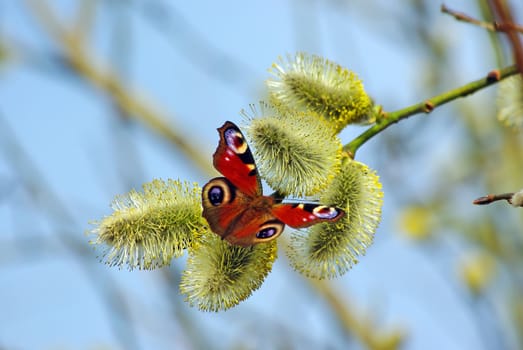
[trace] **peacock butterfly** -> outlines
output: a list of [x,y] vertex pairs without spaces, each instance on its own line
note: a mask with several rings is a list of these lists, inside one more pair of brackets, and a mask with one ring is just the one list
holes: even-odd
[[202,195],[203,217],[207,220],[212,231],[232,244],[246,247],[275,239],[282,233],[286,224],[294,228],[303,228],[322,222],[334,222],[340,219],[345,213],[339,208],[310,203],[281,203],[272,196],[263,196],[262,187],[253,156],[243,135],[240,130],[234,123],[227,121],[218,131],[220,135],[220,142],[213,156],[214,167],[225,177],[212,178],[203,188]]

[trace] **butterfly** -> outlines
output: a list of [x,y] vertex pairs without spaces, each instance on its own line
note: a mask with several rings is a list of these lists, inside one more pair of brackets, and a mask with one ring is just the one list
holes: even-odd
[[339,208],[311,203],[282,203],[273,196],[264,196],[260,179],[253,156],[243,134],[234,123],[227,121],[223,126],[217,129],[220,136],[219,144],[213,156],[214,167],[224,176],[211,179],[202,189],[202,196],[203,216],[207,221],[212,231],[232,244],[247,247],[258,243],[270,241],[276,238],[283,232],[285,225],[295,228],[304,228],[322,222],[335,222],[345,215],[344,211]]

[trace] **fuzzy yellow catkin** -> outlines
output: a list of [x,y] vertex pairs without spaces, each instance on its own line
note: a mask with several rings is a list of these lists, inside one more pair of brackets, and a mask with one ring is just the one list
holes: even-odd
[[307,230],[294,231],[290,243],[288,254],[291,265],[300,272],[309,277],[320,279],[338,277],[347,271],[358,261],[358,257],[364,254],[368,246],[372,245],[373,237],[381,218],[381,211],[383,194],[378,176],[364,164],[353,160],[346,160],[340,172],[320,198],[321,202],[330,205],[335,205],[345,210],[346,214],[342,219],[335,223],[325,223],[314,226]]
[[269,71],[274,76],[266,81],[269,92],[270,102],[278,108],[285,111],[292,110],[298,110],[316,113],[332,124],[337,133],[349,124],[370,124],[376,122],[372,101],[365,91],[362,82],[355,73],[333,62],[318,56],[302,53],[298,53],[293,56],[288,55],[286,60],[281,58],[278,63],[274,63]]
[[191,306],[195,306],[202,311],[217,311],[229,309],[249,297],[255,290],[259,288],[272,268],[273,263],[277,256],[277,249],[276,240],[246,248],[232,245],[215,234],[210,232],[203,235],[200,241],[189,250],[189,257],[186,268],[182,276],[180,287],[181,293],[185,295],[187,300]]
[[515,207],[523,207],[523,189],[513,194],[510,200],[510,204]]
[[308,114],[295,112],[283,114],[264,103],[260,103],[259,110],[253,105],[250,114],[245,111],[241,112],[247,120],[247,124],[244,128],[252,146],[255,159],[261,175],[273,189],[284,195],[302,196],[315,194],[324,189],[339,171],[341,163],[342,144],[331,126],[321,119],[316,118]]
[[523,83],[521,75],[516,75],[503,80],[499,84],[497,99],[497,104],[498,110],[497,117],[505,126],[520,130],[523,126]]
[[200,189],[197,185],[175,180],[155,180],[143,185],[143,192],[131,191],[125,195],[117,196],[111,205],[114,211],[111,215],[92,223],[96,226],[89,233],[95,236],[91,243],[102,248],[102,261],[111,266],[126,266],[131,270],[135,268],[142,269],[152,269],[163,266],[168,265],[174,257],[179,257],[208,226],[202,216]]

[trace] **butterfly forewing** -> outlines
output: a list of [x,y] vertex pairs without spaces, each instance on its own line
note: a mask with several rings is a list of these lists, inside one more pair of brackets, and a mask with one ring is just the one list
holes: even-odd
[[218,129],[220,136],[220,142],[213,159],[215,168],[242,192],[251,197],[262,195],[262,190],[253,156],[243,135],[237,126],[231,122],[227,121],[222,127]]
[[202,196],[203,216],[207,221],[212,231],[217,234],[225,238],[228,228],[231,227],[234,221],[244,208],[248,206],[250,201],[248,197],[239,192],[233,184],[227,179],[223,177],[219,177],[211,180],[202,188]]

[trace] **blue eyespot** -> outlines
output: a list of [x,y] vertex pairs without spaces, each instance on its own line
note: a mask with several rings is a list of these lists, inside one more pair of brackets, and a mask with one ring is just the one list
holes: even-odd
[[248,147],[241,133],[235,129],[233,128],[229,128],[224,132],[224,136],[226,141],[226,144],[232,149],[234,153],[239,154],[243,154],[247,151]]
[[313,209],[313,215],[321,219],[332,219],[336,218],[339,214],[339,212],[336,208],[332,207],[322,206],[317,206],[317,207]]
[[277,233],[277,229],[273,227],[268,227],[263,229],[256,234],[256,237],[260,239],[264,239],[269,238],[273,236]]
[[208,197],[210,202],[213,206],[217,206],[221,204],[222,204],[224,197],[224,193],[222,188],[218,186],[214,186],[209,190],[208,195]]

